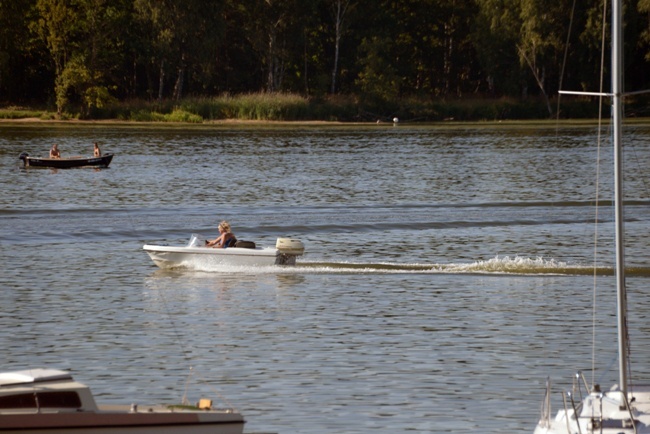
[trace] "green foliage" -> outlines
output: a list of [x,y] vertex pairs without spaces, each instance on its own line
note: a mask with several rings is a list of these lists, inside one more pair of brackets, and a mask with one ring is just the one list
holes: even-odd
[[351,96],[339,95],[330,95],[326,97],[312,100],[309,105],[309,110],[311,114],[310,118],[318,120],[331,121],[350,121],[359,120],[359,104],[357,100]]
[[515,48],[518,42],[520,29],[522,25],[519,11],[520,7],[520,0],[477,0],[478,10],[476,17],[474,31],[471,36],[476,52],[477,59],[481,66],[486,84],[486,94],[495,95],[511,95],[518,92],[523,75],[520,68],[513,68],[519,61],[519,54]]
[[111,95],[108,89],[104,86],[92,86],[84,91],[83,97],[85,106],[90,110],[96,109],[100,109],[116,103],[117,99]]
[[190,113],[193,113],[205,119],[218,119],[222,118],[227,106],[223,100],[218,98],[190,98],[180,101],[179,108]]
[[40,111],[36,110],[32,110],[24,109],[17,107],[10,107],[5,109],[0,109],[0,119],[17,119],[34,118],[43,119],[48,117],[47,112]]
[[64,77],[60,75],[55,78],[55,90],[56,100],[57,114],[60,115],[62,114],[68,103],[68,93],[67,91],[68,87]]
[[298,95],[293,94],[271,93],[259,93],[242,95],[235,98],[229,97],[227,99],[230,103],[227,110],[235,116],[229,116],[236,119],[271,120],[305,119],[307,111],[308,103],[306,99]]
[[131,112],[125,117],[120,116],[119,119],[125,120],[129,120],[139,122],[162,122],[165,120],[164,115],[156,112],[152,112],[145,110],[138,110]]
[[68,108],[69,98],[69,93],[75,91],[79,95],[84,94],[90,81],[90,72],[81,56],[77,56],[66,63],[60,75],[58,75],[56,80],[57,110],[59,113]]
[[365,97],[369,101],[386,101],[395,100],[399,93],[400,87],[399,78],[391,63],[384,55],[391,43],[388,39],[384,38],[373,37],[362,41],[361,49],[363,56],[361,60],[362,69],[356,82],[360,88]]
[[[187,98],[175,104],[171,101],[153,102],[147,102],[140,100],[131,100],[121,103],[114,100],[102,107],[96,107],[93,114],[96,118],[103,119],[111,118],[147,122],[187,122],[198,123],[207,120],[239,119],[244,120],[263,120],[270,121],[319,119],[313,115],[312,105],[308,99],[296,94],[281,94],[258,93],[233,96],[227,94],[213,98]],[[330,110],[336,112],[335,107]]]
[[[468,114],[464,108],[457,109],[464,116],[496,118],[512,111],[502,105],[501,98],[544,97],[552,101],[561,84],[566,89],[599,90],[602,11],[594,2],[522,0],[180,0],[0,0],[0,97],[3,103],[22,104],[26,101],[56,105],[58,114],[86,118],[129,117],[140,110],[124,111],[127,101],[146,101],[144,112],[170,114],[175,107],[206,119],[239,118],[267,120],[326,118],[358,118],[364,110],[386,117],[394,113],[436,115],[435,103],[441,98],[470,100],[470,105],[486,94],[495,100],[480,113]],[[650,0],[635,0],[626,9],[626,88],[647,88],[650,73]],[[325,96],[336,92],[359,103],[355,106],[332,106]],[[283,101],[282,95],[299,95],[304,101]],[[406,101],[421,100],[417,107],[404,108]],[[569,62],[561,78],[565,51]],[[567,39],[570,16],[573,30]]]
[[[165,122],[198,123],[230,119],[264,121],[332,121],[391,122],[396,115],[403,122],[482,121],[549,119],[544,100],[531,98],[525,101],[508,98],[495,99],[489,98],[434,100],[413,97],[390,101],[376,101],[371,104],[349,96],[337,95],[309,100],[298,95],[261,93],[238,96],[223,95],[217,98],[189,98],[176,105],[169,100],[162,103],[139,100],[130,100],[95,109],[93,115],[95,119],[113,119],[138,122]],[[592,119],[597,117],[598,102],[590,99],[566,99],[561,106],[560,119]],[[0,119],[17,119],[35,117],[52,120],[56,115],[52,112],[28,110],[17,106],[0,110]],[[637,97],[626,106],[629,115],[648,116],[648,99]],[[63,112],[60,119],[74,119],[79,115]]]
[[168,114],[163,117],[166,122],[174,122],[195,123],[202,123],[204,119],[200,116],[180,109],[175,109],[172,113]]

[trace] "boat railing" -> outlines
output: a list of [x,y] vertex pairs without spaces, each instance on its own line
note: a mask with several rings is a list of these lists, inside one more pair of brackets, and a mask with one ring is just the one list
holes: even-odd
[[[569,415],[576,419],[578,418],[583,404],[583,388],[588,395],[590,389],[583,373],[580,371],[575,374],[572,380],[572,386],[571,390],[564,393],[562,395],[565,418],[568,432],[570,432],[569,427]],[[540,412],[540,426],[550,428],[550,423],[552,411],[551,404],[551,381],[547,376],[545,393]],[[577,428],[580,430],[579,423]],[[596,384],[595,388],[599,388]],[[578,398],[576,401],[576,395]]]
[[[563,400],[565,419],[567,426],[567,432],[571,432],[569,421],[569,414],[577,421],[581,418],[580,414],[585,401],[583,394],[583,386],[587,394],[591,396],[598,404],[589,406],[592,410],[592,414],[582,416],[589,419],[588,429],[592,432],[598,430],[602,431],[606,426],[608,420],[604,419],[603,401],[607,399],[615,402],[620,410],[626,410],[629,416],[629,419],[617,421],[613,420],[614,423],[627,428],[632,428],[633,432],[637,432],[636,422],[634,419],[634,415],[627,396],[619,391],[614,392],[618,396],[614,397],[607,393],[602,392],[599,385],[595,384],[590,388],[583,373],[579,372],[575,374],[571,391],[566,391],[563,396]],[[550,401],[546,398],[546,404],[548,411],[544,420],[545,426],[550,426]],[[582,429],[579,421],[576,425],[578,430],[578,434],[582,434]],[[550,395],[550,380],[547,386],[547,395]]]
[[[565,415],[566,415],[565,420],[567,428],[567,432],[571,432],[570,428],[569,419],[569,413],[568,408],[567,398],[570,400],[572,412],[572,417],[577,420],[579,416],[579,412],[582,405],[582,399],[576,406],[576,402],[574,398],[574,394],[570,391],[567,391],[563,396],[563,400]],[[579,423],[577,423],[578,434],[582,434],[581,428]]]
[[547,429],[550,425],[551,409],[550,399],[551,389],[551,384],[550,377],[547,377],[546,382],[546,386],[544,398],[541,405],[540,413],[540,418],[539,425]]
[[[580,400],[582,403],[583,396],[581,384],[583,385],[586,392],[588,394],[591,388],[590,388],[585,376],[582,371],[579,371],[574,375],[572,389],[574,393],[577,392],[580,396]],[[599,388],[598,384],[594,387]]]

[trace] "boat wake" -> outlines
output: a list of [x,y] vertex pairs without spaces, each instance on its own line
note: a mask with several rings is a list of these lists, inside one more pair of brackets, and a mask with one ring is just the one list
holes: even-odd
[[[546,275],[587,276],[596,274],[600,276],[610,276],[614,274],[614,268],[610,266],[603,266],[595,268],[591,265],[571,264],[553,259],[498,256],[488,260],[482,260],[469,263],[454,263],[436,264],[414,263],[373,262],[323,261],[298,261],[295,266],[249,266],[213,265],[199,262],[195,263],[185,263],[185,268],[175,268],[174,271],[188,271],[253,274],[400,274],[465,274],[542,276]],[[627,274],[633,276],[650,277],[650,267],[636,267],[627,269]]]
[[[482,260],[469,263],[419,264],[373,263],[326,262],[322,263],[298,263],[298,267],[318,269],[327,269],[333,272],[395,273],[421,273],[444,274],[492,274],[497,275],[501,274],[508,275],[590,275],[594,272],[592,266],[572,265],[551,259],[537,258],[533,259],[520,257],[497,257],[487,260]],[[611,268],[604,267],[598,271],[600,275],[614,274]]]

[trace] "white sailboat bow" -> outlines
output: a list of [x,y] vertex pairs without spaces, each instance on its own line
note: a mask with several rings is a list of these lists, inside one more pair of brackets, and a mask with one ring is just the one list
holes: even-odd
[[622,0],[613,0],[612,5],[612,85],[611,93],[560,92],[566,94],[591,95],[611,98],[614,149],[616,256],[616,272],[618,319],[618,357],[619,383],[607,391],[602,391],[597,383],[590,387],[582,374],[576,374],[574,381],[574,390],[563,395],[562,406],[553,418],[551,411],[551,394],[550,381],[547,382],[546,393],[541,410],[541,417],[535,429],[534,434],[585,434],[589,433],[614,434],[650,434],[650,385],[633,384],[628,377],[627,298],[625,283],[625,265],[622,166],[622,142],[623,100],[624,96],[623,83],[623,10]]

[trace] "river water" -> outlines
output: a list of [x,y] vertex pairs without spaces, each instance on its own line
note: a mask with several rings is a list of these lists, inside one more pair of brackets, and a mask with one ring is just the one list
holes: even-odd
[[[245,414],[247,433],[364,433],[368,432],[469,433],[532,432],[537,421],[547,375],[558,388],[554,407],[577,369],[607,388],[617,379],[613,263],[612,157],[609,145],[597,152],[595,127],[522,125],[462,126],[390,125],[352,126],[81,126],[0,124],[0,344],[3,370],[49,367],[71,370],[77,379],[90,385],[101,403],[143,403],[222,398]],[[647,174],[650,163],[650,125],[633,125],[627,140],[626,207],[633,376],[650,381],[647,313],[649,307],[650,205]],[[237,237],[270,246],[278,236],[302,239],[307,251],[294,269],[159,270],[141,249],[144,243],[184,244],[193,232],[215,237],[221,219],[228,219]],[[115,156],[110,169],[21,169],[18,154],[45,155],[54,142],[65,155],[90,155],[93,141]],[[595,317],[598,359],[592,372],[592,325]],[[598,311],[592,311],[595,284]],[[602,207],[593,207],[598,193]]]

